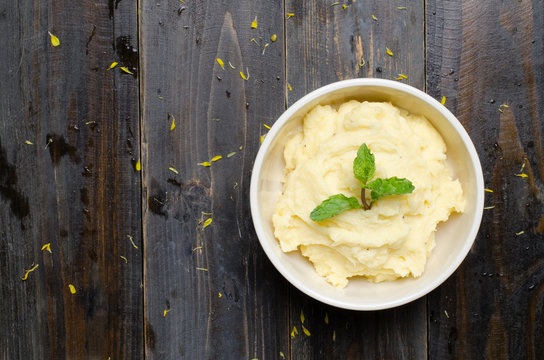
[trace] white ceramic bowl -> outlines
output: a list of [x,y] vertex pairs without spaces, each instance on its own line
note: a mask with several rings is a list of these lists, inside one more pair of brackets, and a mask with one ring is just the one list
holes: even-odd
[[[441,284],[456,270],[468,253],[476,237],[482,217],[484,201],[484,186],[482,170],[476,150],[463,126],[447,108],[425,93],[413,87],[394,81],[367,78],[336,82],[318,89],[303,97],[285,111],[271,128],[262,144],[255,161],[251,180],[250,199],[253,222],[260,242],[269,259],[285,278],[301,291],[320,301],[337,307],[356,310],[376,310],[396,307],[424,296]],[[328,284],[325,279],[317,275],[311,263],[298,252],[283,253],[274,235],[272,216],[282,188],[281,178],[284,167],[283,151],[289,132],[300,125],[306,113],[316,105],[341,103],[351,99],[389,102],[414,114],[424,115],[441,134],[447,145],[448,165],[452,168],[454,177],[460,179],[466,200],[465,213],[452,215],[447,222],[439,224],[436,234],[436,246],[427,262],[423,275],[416,279],[403,279],[390,282],[373,283],[363,278],[351,278],[346,288],[338,289]]]

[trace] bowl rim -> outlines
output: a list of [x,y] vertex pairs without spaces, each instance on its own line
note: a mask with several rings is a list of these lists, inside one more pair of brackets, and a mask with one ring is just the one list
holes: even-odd
[[[475,147],[467,132],[458,119],[442,104],[426,93],[412,86],[391,80],[371,78],[358,78],[338,81],[319,88],[309,93],[298,100],[291,106],[285,110],[269,130],[260,147],[254,162],[250,185],[250,203],[251,213],[255,230],[260,243],[267,256],[277,270],[294,286],[307,295],[321,302],[340,308],[354,310],[367,311],[387,309],[403,305],[425,296],[443,283],[457,270],[468,254],[477,236],[483,215],[484,199],[484,183],[482,167]],[[344,302],[323,295],[311,289],[285,269],[279,258],[276,257],[271,244],[265,240],[263,223],[258,215],[258,183],[264,159],[273,140],[280,130],[294,114],[309,102],[326,94],[340,89],[352,87],[367,87],[365,86],[384,87],[400,91],[419,98],[427,103],[441,113],[454,128],[459,135],[470,156],[471,162],[476,178],[476,210],[469,234],[461,251],[447,269],[431,283],[419,291],[404,297],[377,305],[354,304],[350,302]]]

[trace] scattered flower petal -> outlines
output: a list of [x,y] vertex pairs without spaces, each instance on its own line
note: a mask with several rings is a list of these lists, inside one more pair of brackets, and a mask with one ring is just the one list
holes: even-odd
[[114,61],[107,70],[110,70],[114,68],[118,65],[118,64],[119,63]]
[[389,56],[393,56],[394,55],[392,51],[388,48],[386,48],[386,52]]
[[204,229],[209,226],[212,222],[213,221],[211,217],[209,218],[204,221],[202,229]]
[[34,145],[34,143],[28,140],[25,140],[25,143],[29,145]]
[[221,155],[216,155],[218,156],[214,156],[211,160],[211,162],[214,162],[219,160],[223,158],[222,157]]
[[493,193],[493,190],[485,188],[484,191],[487,192]]
[[441,104],[444,105],[445,105],[446,99],[446,98],[444,95],[441,100]]
[[224,63],[222,59],[218,58],[216,58],[217,63],[219,64],[222,69],[224,69]]
[[138,248],[135,243],[134,244],[133,237],[131,235],[127,235],[127,236],[129,239],[132,245],[135,249],[139,249]]
[[60,45],[60,41],[58,37],[54,35],[50,32],[48,32],[49,36],[50,36],[50,40],[53,47],[56,47]]
[[256,29],[258,26],[257,17],[254,17],[256,18],[252,21],[251,26],[252,29]]
[[375,21],[377,21],[378,20],[376,16],[374,14],[370,15],[372,16],[372,20]]
[[74,285],[70,284],[68,286],[71,294],[75,294],[76,293],[76,289]]
[[519,236],[525,233],[524,231],[519,231],[521,232],[517,232],[516,235]]
[[125,72],[125,73],[133,75],[133,73],[129,70],[127,70],[129,69],[125,67],[121,67],[119,68]]
[[286,16],[287,20],[288,19],[295,16],[295,14],[293,13],[287,13]]
[[173,167],[169,167],[169,170],[173,172],[174,172],[174,173],[179,175],[179,172],[174,168]]
[[295,335],[298,334],[298,330],[297,330],[296,326],[293,326],[293,331],[292,329],[290,336],[291,334],[291,338],[295,338]]
[[126,257],[125,256],[121,256],[119,257],[125,261],[125,263],[128,263],[128,261]]
[[27,280],[27,279],[30,273],[36,270],[39,266],[39,264],[37,264],[35,265],[29,269],[27,270],[25,270],[25,275],[20,279],[24,280],[22,281]]
[[309,337],[310,335],[311,337],[311,334],[309,330],[302,325],[302,328],[305,335]]
[[141,162],[138,160],[135,167],[137,171],[141,171]]
[[236,153],[237,152],[232,152],[228,154],[227,153],[227,158],[229,158],[235,155]]
[[163,312],[163,317],[166,317],[166,314],[172,310],[170,309],[165,309]]
[[273,43],[274,42],[277,40],[277,35],[275,34],[273,34],[270,39]]
[[207,161],[204,162],[196,164],[198,165],[202,165],[201,166],[207,167],[211,166],[211,163]]
[[172,115],[171,114],[172,120],[172,121],[170,129],[171,131],[175,129],[176,125],[175,124],[175,117]]
[[41,249],[42,251],[45,250],[51,253],[52,253],[50,246],[50,243],[46,243],[48,244],[43,245]]

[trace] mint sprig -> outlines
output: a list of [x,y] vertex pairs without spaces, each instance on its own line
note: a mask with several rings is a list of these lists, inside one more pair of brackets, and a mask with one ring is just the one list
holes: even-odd
[[[355,197],[347,197],[342,194],[333,195],[326,199],[311,212],[310,217],[313,221],[319,222],[335,216],[347,210],[361,208],[368,210],[374,202],[385,196],[406,194],[412,193],[415,188],[409,179],[393,177],[384,179],[378,178],[370,182],[375,172],[375,159],[367,145],[363,143],[359,149],[353,163],[354,177],[361,181],[361,200],[363,205],[361,206]],[[366,190],[371,190],[371,205],[366,202]]]

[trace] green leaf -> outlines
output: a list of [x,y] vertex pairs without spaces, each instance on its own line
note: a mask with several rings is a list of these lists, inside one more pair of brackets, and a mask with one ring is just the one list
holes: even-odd
[[357,156],[354,160],[353,165],[354,176],[363,183],[363,185],[367,183],[373,176],[375,171],[375,160],[374,156],[370,151],[366,144],[363,143],[357,152]]
[[355,197],[349,197],[349,198],[342,194],[338,194],[331,196],[325,200],[319,205],[311,212],[310,217],[313,221],[319,222],[324,220],[335,216],[347,210],[361,208],[361,206],[358,201]]
[[395,195],[406,194],[411,193],[415,188],[412,183],[408,180],[404,178],[390,177],[392,178],[382,179],[379,178],[371,182],[364,187],[371,190],[371,196],[373,202],[385,196],[391,195]]

